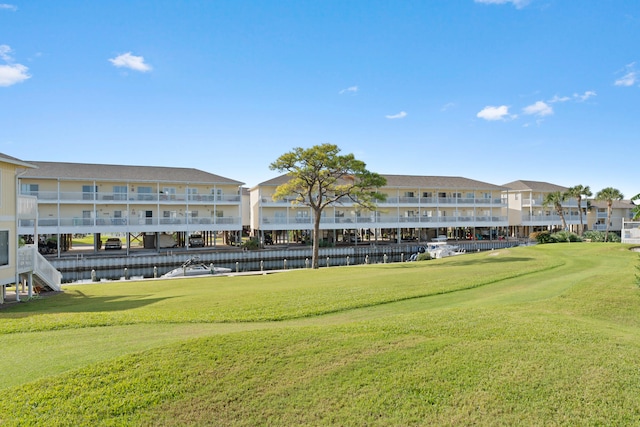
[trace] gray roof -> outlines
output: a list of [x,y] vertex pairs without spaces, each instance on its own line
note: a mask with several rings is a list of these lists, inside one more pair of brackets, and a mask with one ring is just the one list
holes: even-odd
[[26,168],[32,168],[36,167],[35,165],[31,164],[17,158],[7,155],[3,153],[0,153],[0,161],[12,164]]
[[[438,189],[452,189],[485,190],[505,190],[505,188],[492,184],[461,177],[435,176],[399,175],[393,175],[381,174],[387,181],[385,188],[415,188]],[[269,180],[262,182],[257,186],[278,186],[288,181],[288,175],[284,174]]]
[[569,188],[545,182],[525,180],[518,180],[502,185],[506,187],[511,190],[518,191],[530,191],[549,192],[553,192],[557,191],[564,192]]
[[192,168],[115,165],[34,161],[30,164],[36,165],[37,169],[27,170],[22,176],[23,178],[81,180],[120,181],[153,182],[188,183],[197,184],[223,184],[242,185],[242,182],[234,180]]
[[[636,206],[629,200],[613,200],[612,208],[617,209],[632,209]],[[587,199],[591,207],[602,208],[607,208],[607,201],[601,201],[593,199]]]
[[387,180],[387,187],[403,188],[401,187],[413,188],[455,189],[484,190],[506,190],[503,187],[493,184],[462,177],[446,176],[428,176],[406,175],[390,175],[382,174]]

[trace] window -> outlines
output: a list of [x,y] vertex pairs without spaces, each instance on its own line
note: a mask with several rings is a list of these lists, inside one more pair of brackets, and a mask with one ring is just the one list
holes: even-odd
[[0,266],[4,266],[9,264],[9,231],[3,229],[0,233]]
[[475,194],[473,192],[470,192],[466,193],[466,198],[469,199],[473,199],[475,198]]
[[422,195],[423,198],[429,198],[433,197],[432,192],[423,192]]
[[414,196],[414,192],[410,191],[406,191],[408,192],[405,192],[404,196],[408,198],[413,198]]
[[142,186],[138,186],[137,189],[138,197],[137,195],[138,200],[153,200],[153,191],[152,187]]
[[93,225],[93,220],[92,222],[93,215],[93,211],[89,210],[83,210],[82,213],[83,220],[82,223],[84,225]]
[[175,200],[176,196],[176,188],[174,187],[164,187],[162,191],[163,195],[164,195],[163,199],[174,200]]
[[114,200],[125,200],[127,199],[128,187],[126,186],[113,186]]
[[37,184],[22,184],[21,187],[21,194],[26,195],[28,195],[37,196],[39,189],[39,185]]
[[84,185],[83,184],[82,189],[83,197],[82,195],[83,200],[92,200],[94,199],[94,195],[98,193],[98,188],[97,186],[89,185]]
[[446,197],[446,192],[439,192],[438,195],[439,198],[446,198],[447,196]]

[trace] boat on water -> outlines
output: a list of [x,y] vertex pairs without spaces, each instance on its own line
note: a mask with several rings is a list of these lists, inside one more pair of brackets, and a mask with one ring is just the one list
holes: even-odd
[[427,245],[426,250],[430,255],[432,259],[437,259],[446,257],[459,255],[465,253],[465,250],[456,245],[449,244],[445,241],[437,241],[433,242],[429,242]]
[[212,265],[207,265],[199,261],[199,257],[193,257],[188,260],[179,267],[172,270],[161,276],[164,278],[192,276],[211,275],[231,273],[231,269],[223,267],[215,267]]

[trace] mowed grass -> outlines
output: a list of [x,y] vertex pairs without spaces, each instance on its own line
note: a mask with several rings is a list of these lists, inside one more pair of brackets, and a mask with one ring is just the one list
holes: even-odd
[[574,425],[637,425],[640,421],[640,292],[634,281],[638,256],[623,245],[590,243],[547,245],[474,254],[428,262],[347,267],[245,277],[223,277],[69,286],[63,294],[0,311],[0,349],[3,396],[0,425]]

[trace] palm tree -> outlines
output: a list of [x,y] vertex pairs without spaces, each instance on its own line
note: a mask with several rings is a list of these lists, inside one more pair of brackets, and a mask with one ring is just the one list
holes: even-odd
[[567,230],[567,225],[565,220],[564,215],[562,204],[566,199],[566,194],[559,191],[557,191],[546,194],[543,201],[543,206],[548,207],[546,206],[553,205],[556,211],[560,217],[563,225],[563,230]]
[[605,238],[605,242],[609,241],[608,240],[608,235],[612,210],[613,200],[622,200],[624,196],[619,190],[612,187],[608,187],[599,191],[596,195],[596,200],[601,201],[606,201],[607,205],[607,218]]
[[633,215],[633,220],[639,220],[640,218],[640,193],[639,193],[631,199],[631,201],[635,206],[632,211]]
[[580,234],[581,236],[584,232],[583,212],[581,206],[582,196],[591,197],[592,193],[589,186],[578,185],[569,188],[566,193],[565,193],[567,197],[574,198],[577,200],[578,207],[580,219]]

